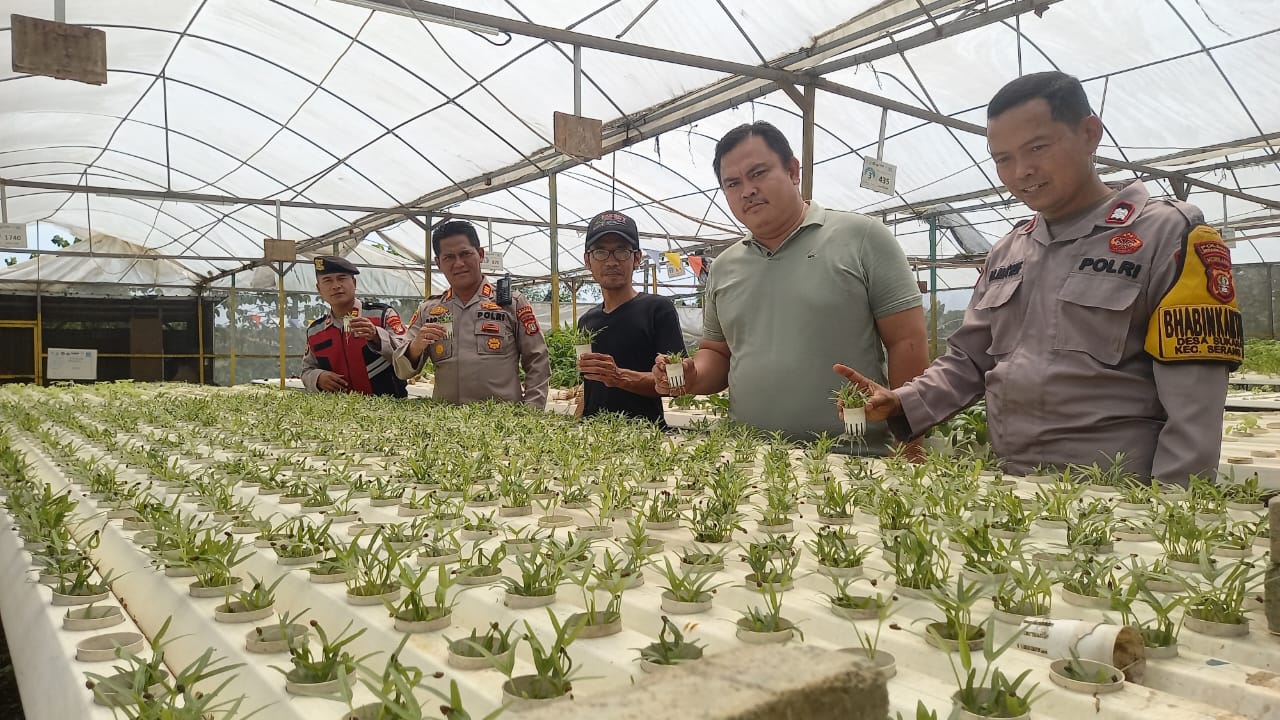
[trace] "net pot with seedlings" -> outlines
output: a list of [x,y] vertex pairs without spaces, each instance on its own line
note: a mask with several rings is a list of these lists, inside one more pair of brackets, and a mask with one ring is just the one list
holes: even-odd
[[837,402],[838,411],[844,423],[845,434],[849,437],[855,439],[863,437],[866,431],[866,418],[865,407],[870,395],[859,386],[851,382],[847,382],[833,392],[833,399]]
[[669,387],[674,390],[679,390],[684,388],[685,384],[685,375],[683,361],[686,357],[683,351],[665,354],[663,356],[663,362]]
[[[703,657],[704,647],[696,641],[686,640],[680,628],[665,615],[661,616],[662,626],[657,641],[640,649],[641,669],[651,673],[658,672],[684,664],[699,660]],[[691,629],[691,625],[686,626],[686,630]]]

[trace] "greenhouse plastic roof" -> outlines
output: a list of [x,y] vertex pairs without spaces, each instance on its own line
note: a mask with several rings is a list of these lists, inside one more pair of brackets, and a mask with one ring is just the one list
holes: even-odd
[[[559,223],[575,226],[610,206],[633,212],[645,233],[644,247],[667,250],[728,241],[741,232],[718,193],[710,164],[715,139],[738,123],[764,118],[782,127],[800,153],[802,116],[796,103],[769,81],[584,48],[581,114],[605,121],[605,158],[577,165],[552,150],[552,113],[573,111],[573,47],[519,34],[490,34],[329,0],[66,0],[66,20],[106,31],[109,80],[103,87],[0,71],[0,179],[358,206],[354,209],[281,208],[281,236],[317,249],[373,231],[412,260],[423,255],[424,229],[400,215],[365,210],[408,206],[541,223],[550,217],[546,171],[558,167]],[[1171,171],[1274,203],[1280,200],[1280,13],[1274,0],[1052,0],[935,1],[807,0],[784,7],[768,0],[507,0],[474,0],[466,9],[554,28],[749,65],[799,70],[861,52],[871,59],[823,76],[841,85],[981,126],[990,94],[1018,74],[1056,68],[1080,76],[1108,131],[1098,155]],[[882,157],[898,166],[898,194],[888,197],[857,187],[863,156],[876,156],[881,108],[819,89],[816,104],[814,198],[826,206],[886,214],[910,256],[928,254],[927,228],[911,215],[948,201],[989,244],[1028,212],[1002,192],[981,136],[891,111]],[[174,260],[193,278],[230,271],[261,255],[261,239],[278,235],[273,205],[217,204],[9,186],[9,220],[50,222],[110,235]],[[1194,186],[1190,196],[1212,222],[1236,228],[1236,262],[1275,258],[1266,240],[1280,224],[1280,210]],[[495,221],[494,247],[505,252],[508,270],[527,277],[549,274],[550,243],[547,228]],[[562,231],[560,271],[581,267],[581,234]],[[8,0],[12,13],[50,18],[53,0]],[[943,271],[947,284],[971,285],[973,270]],[[948,232],[938,255],[961,253]],[[1174,194],[1168,180],[1152,180],[1154,193]],[[0,56],[8,55],[9,28],[0,28]],[[1118,170],[1106,179],[1133,178],[1136,172]]]

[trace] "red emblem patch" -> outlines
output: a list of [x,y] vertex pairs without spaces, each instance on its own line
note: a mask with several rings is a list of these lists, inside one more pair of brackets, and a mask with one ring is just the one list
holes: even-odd
[[1121,201],[1112,207],[1105,222],[1109,224],[1124,224],[1134,212],[1136,208],[1132,203],[1125,201]]
[[1235,299],[1235,291],[1231,271],[1218,268],[1211,268],[1207,270],[1208,280],[1208,288],[1211,295],[1224,304],[1228,304]]
[[405,328],[398,314],[392,313],[387,319],[387,325],[396,335],[403,335],[405,332]]
[[494,334],[492,335],[500,334],[501,328],[499,324],[495,322],[484,322],[481,327],[481,332],[485,334]]
[[1115,254],[1125,255],[1134,253],[1143,246],[1143,242],[1137,235],[1132,232],[1125,232],[1115,236],[1110,239],[1109,244],[1110,251]]
[[523,325],[527,335],[535,335],[539,333],[539,327],[532,307],[525,305],[517,310],[517,317]]
[[1235,298],[1234,284],[1231,269],[1230,251],[1224,243],[1215,240],[1195,243],[1194,250],[1201,261],[1204,265],[1207,279],[1207,290],[1215,299],[1225,304],[1232,302]]

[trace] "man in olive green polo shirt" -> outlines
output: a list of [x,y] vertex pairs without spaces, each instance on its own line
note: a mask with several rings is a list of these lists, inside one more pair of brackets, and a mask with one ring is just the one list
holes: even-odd
[[[732,418],[766,430],[780,430],[799,440],[824,431],[837,436],[844,430],[831,394],[843,380],[829,370],[841,358],[861,359],[893,388],[920,374],[928,365],[921,296],[900,245],[885,226],[866,216],[823,208],[801,197],[799,163],[782,133],[769,123],[759,122],[730,130],[717,144],[713,167],[733,214],[750,232],[714,259],[705,290],[703,338],[694,358],[685,361],[685,386],[681,392],[707,394],[729,388]],[[889,437],[882,422],[869,425],[865,439],[868,450],[881,450]],[[660,393],[673,394],[660,361],[654,367],[655,385]]]

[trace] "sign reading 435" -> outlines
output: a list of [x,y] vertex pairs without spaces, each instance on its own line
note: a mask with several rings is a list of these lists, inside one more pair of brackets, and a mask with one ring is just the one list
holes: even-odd
[[864,188],[890,195],[894,194],[896,181],[896,166],[870,157],[864,157],[860,186]]

